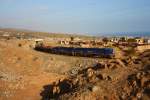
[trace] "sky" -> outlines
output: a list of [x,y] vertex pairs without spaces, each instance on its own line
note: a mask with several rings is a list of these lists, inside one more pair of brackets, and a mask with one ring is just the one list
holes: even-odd
[[91,34],[109,32],[150,32],[150,0],[0,0],[0,27],[9,28],[17,28],[49,32],[74,33],[87,33]]

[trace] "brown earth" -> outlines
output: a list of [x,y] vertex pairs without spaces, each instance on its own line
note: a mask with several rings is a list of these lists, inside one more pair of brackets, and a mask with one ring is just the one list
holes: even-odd
[[119,54],[119,58],[109,59],[97,58],[75,57],[59,55],[49,54],[35,51],[31,47],[32,41],[24,40],[1,40],[0,43],[0,100],[41,100],[58,99],[67,100],[65,99],[74,100],[95,100],[99,99],[106,100],[110,100],[114,99],[115,100],[119,99],[123,100],[132,99],[150,99],[150,92],[149,94],[150,86],[150,81],[149,77],[150,73],[149,71],[150,65],[150,51],[145,52],[140,54],[125,56]]

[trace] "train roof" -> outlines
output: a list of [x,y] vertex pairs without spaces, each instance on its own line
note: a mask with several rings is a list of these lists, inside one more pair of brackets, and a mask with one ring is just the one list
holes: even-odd
[[86,48],[74,47],[53,47],[56,49],[64,49],[69,50],[73,49],[80,50],[95,50],[93,51],[98,50],[103,50],[108,51],[106,50],[111,51],[113,51],[113,48]]

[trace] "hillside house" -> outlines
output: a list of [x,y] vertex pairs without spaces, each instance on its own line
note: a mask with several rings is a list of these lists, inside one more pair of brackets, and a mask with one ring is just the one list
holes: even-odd
[[45,40],[42,39],[37,39],[33,40],[35,41],[34,45],[35,47],[38,46],[42,46],[43,45],[43,41]]
[[111,37],[111,42],[118,43],[120,39],[121,38],[114,37],[112,39]]
[[144,39],[144,43],[146,44],[150,44],[150,39]]
[[71,42],[66,40],[62,40],[58,42],[62,45],[69,45],[69,42]]
[[142,38],[135,38],[137,44],[144,44],[144,39]]

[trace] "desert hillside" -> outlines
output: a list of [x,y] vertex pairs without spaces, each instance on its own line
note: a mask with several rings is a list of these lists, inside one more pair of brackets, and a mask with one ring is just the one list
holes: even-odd
[[138,53],[134,56],[122,56],[121,59],[114,58],[114,59],[95,58],[81,57],[75,57],[69,56],[59,55],[44,53],[36,51],[29,46],[34,42],[27,40],[16,40],[12,39],[10,40],[1,40],[0,43],[0,98],[3,100],[39,100],[41,99],[46,100],[51,98],[68,99],[72,100],[73,99],[83,99],[90,100],[94,98],[109,99],[118,99],[123,98],[121,99],[138,98],[143,98],[144,100],[148,100],[149,96],[149,80],[150,71],[149,73],[150,61],[150,51],[146,51],[142,53]]

